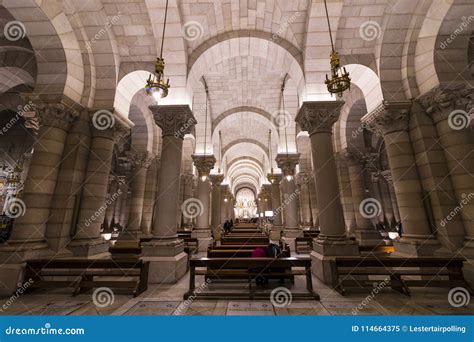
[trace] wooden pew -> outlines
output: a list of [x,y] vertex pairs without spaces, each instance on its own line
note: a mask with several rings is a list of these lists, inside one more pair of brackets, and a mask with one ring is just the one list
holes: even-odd
[[[347,288],[373,287],[374,279],[367,280],[367,276],[384,276],[387,280],[387,285],[393,289],[406,295],[410,296],[409,287],[446,287],[450,288],[460,286],[470,289],[468,284],[464,279],[462,271],[463,263],[465,259],[457,257],[453,258],[433,257],[425,257],[407,258],[384,256],[362,256],[360,257],[336,257],[332,265],[337,275],[337,279],[333,285],[336,290],[344,296]],[[354,279],[352,276],[360,276],[365,277],[365,280]]]
[[[314,299],[319,300],[319,295],[313,291],[311,271],[311,262],[310,258],[298,258],[290,257],[288,258],[195,258],[190,259],[190,277],[189,290],[184,296],[185,300],[192,296],[194,298],[217,299],[227,298],[228,299],[269,299],[270,293],[257,293],[255,287],[251,284],[257,277],[264,276],[271,279],[279,279],[303,274],[306,278],[306,285],[307,293],[292,293],[293,299]],[[223,277],[227,279],[231,278],[245,281],[249,284],[248,293],[238,292],[213,292],[211,293],[195,292],[195,280],[196,276],[203,276],[207,278],[222,279]],[[304,267],[304,270],[292,270],[292,267]],[[262,269],[267,271],[259,272],[254,272],[253,269]]]
[[[83,293],[90,289],[99,287],[122,288],[126,288],[133,289],[133,296],[135,297],[147,290],[149,262],[137,259],[122,259],[118,260],[104,259],[57,259],[55,260],[31,260],[26,262],[25,278],[34,280],[27,290],[38,288],[58,288],[69,287],[74,288],[73,295]],[[135,280],[125,280],[121,278],[135,278]],[[97,279],[97,277],[105,277],[108,279]],[[108,278],[117,278],[112,280]]]
[[239,244],[268,244],[270,240],[266,237],[261,236],[263,237],[222,237],[221,240],[221,244],[223,245],[230,244],[234,245]]

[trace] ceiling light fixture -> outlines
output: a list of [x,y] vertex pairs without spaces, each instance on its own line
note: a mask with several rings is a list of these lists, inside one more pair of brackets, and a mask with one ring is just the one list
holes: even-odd
[[331,43],[332,51],[330,55],[331,75],[330,79],[326,73],[326,78],[325,83],[327,86],[328,90],[331,94],[336,94],[340,97],[342,97],[344,91],[350,89],[351,81],[349,74],[344,67],[341,68],[340,58],[337,52],[334,47],[331,29],[327,6],[326,0],[324,0],[327,21],[328,23],[329,34]]
[[164,73],[165,63],[163,56],[163,50],[167,19],[168,7],[168,0],[167,0],[165,9],[163,29],[161,47],[160,57],[157,58],[155,66],[155,75],[150,75],[146,82],[145,88],[148,95],[151,96],[158,102],[160,98],[164,98],[168,95],[168,91],[170,87],[169,80],[168,78],[165,83]]

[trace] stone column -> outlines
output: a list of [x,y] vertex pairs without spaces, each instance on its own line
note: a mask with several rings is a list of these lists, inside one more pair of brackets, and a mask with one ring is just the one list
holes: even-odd
[[387,182],[387,186],[389,197],[391,204],[395,221],[396,222],[400,222],[400,216],[396,199],[396,196],[394,192],[393,179],[390,170],[386,170],[381,172],[381,174]]
[[129,180],[131,193],[129,201],[129,212],[127,224],[124,230],[119,237],[120,240],[130,240],[139,241],[142,234],[141,226],[144,203],[145,190],[147,175],[147,170],[151,163],[151,159],[147,153],[136,153],[132,152],[128,154],[128,158],[131,165],[131,175]]
[[320,102],[304,102],[296,118],[302,130],[307,131],[310,135],[316,188],[317,202],[319,209],[320,234],[313,244],[314,251],[311,253],[313,273],[326,284],[332,284],[336,279],[331,266],[333,258],[338,255],[359,255],[357,244],[347,238],[337,178],[337,173],[332,140],[332,127],[339,117],[343,101],[322,101]]
[[315,230],[319,230],[319,213],[316,194],[316,188],[314,180],[314,177],[311,177],[309,181],[309,186],[310,200],[310,205],[312,217],[313,227]]
[[301,225],[304,229],[311,229],[312,225],[310,201],[309,186],[309,181],[310,177],[308,173],[300,170],[296,177],[296,183],[299,189],[300,193],[299,197],[300,201]]
[[78,105],[73,104],[69,99],[63,98],[58,101],[48,102],[35,98],[33,107],[40,122],[40,129],[34,147],[34,152],[31,158],[28,174],[24,184],[22,196],[11,201],[9,211],[15,218],[12,232],[7,244],[2,245],[0,249],[0,259],[7,263],[16,263],[28,258],[33,258],[45,253],[48,246],[45,239],[46,227],[50,214],[53,196],[63,155],[67,133],[73,121],[79,116]]
[[393,207],[393,203],[391,199],[390,189],[388,189],[392,186],[391,173],[386,171],[380,171],[381,180],[380,185],[380,189],[382,200],[382,205],[384,213],[384,219],[385,223],[389,224],[389,227],[394,227],[396,222],[395,217],[395,210]]
[[157,156],[151,160],[150,166],[148,167],[145,186],[144,194],[143,209],[142,214],[141,229],[142,235],[147,237],[151,237],[152,220],[155,201],[157,186],[156,188],[157,178],[157,173],[159,166],[160,160]]
[[372,219],[377,217],[382,211],[381,203],[377,200],[366,196],[366,188],[364,180],[364,156],[363,152],[352,148],[347,148],[344,155],[348,165],[349,178],[356,224],[355,235],[360,246],[376,246],[383,243],[381,235],[375,228],[371,220]]
[[187,256],[184,250],[184,241],[178,238],[177,233],[178,222],[175,213],[177,212],[183,142],[184,135],[190,133],[196,121],[188,105],[171,105],[161,106],[153,105],[149,107],[154,116],[156,122],[162,131],[162,147],[161,158],[162,162],[160,167],[158,181],[160,185],[158,191],[152,232],[153,236],[152,241],[142,244],[142,250],[143,260],[150,261],[149,283],[175,283],[187,272]]
[[108,125],[104,126],[96,119],[95,113],[91,113],[91,126],[92,138],[85,180],[83,187],[81,202],[75,234],[68,247],[76,256],[95,257],[108,251],[109,245],[102,237],[100,231],[104,218],[107,207],[115,203],[110,203],[106,200],[108,181],[110,174],[114,145],[122,138],[129,134],[131,123],[119,121],[119,118],[111,113],[105,114],[109,119]]
[[412,105],[410,101],[391,102],[385,101],[372,112],[363,117],[362,120],[365,124],[384,138],[390,169],[392,173],[395,191],[403,228],[403,235],[399,242],[393,242],[398,253],[410,255],[431,255],[438,246],[438,243],[435,236],[431,231],[423,203],[422,190],[408,132],[410,111]]
[[119,188],[120,192],[114,204],[114,220],[115,224],[121,226],[121,222],[122,204],[127,194],[127,190],[124,190],[126,186],[125,181],[126,183],[126,177],[124,176],[117,176],[118,190]]
[[114,211],[115,207],[115,203],[120,194],[119,193],[119,188],[116,177],[111,174],[109,177],[109,186],[107,192],[106,198],[111,204],[112,205],[108,205],[105,214],[105,221],[103,221],[107,223],[106,229],[110,229],[111,224],[113,221]]
[[268,179],[271,185],[271,199],[273,215],[273,224],[271,230],[271,236],[270,236],[272,240],[279,240],[281,236],[283,229],[282,212],[282,208],[280,190],[280,184],[282,180],[282,174],[276,174],[272,173],[267,175],[267,179]]
[[[183,203],[191,199],[192,199],[193,195],[194,177],[195,178],[193,174],[189,173],[187,173],[183,175],[184,188],[183,197]],[[185,215],[183,211],[182,214],[182,218],[185,230],[186,229],[191,230],[192,228],[192,217],[188,215]]]
[[209,224],[209,215],[210,201],[211,185],[209,179],[210,170],[213,168],[216,160],[213,155],[193,155],[192,157],[195,165],[198,171],[198,181],[195,196],[197,200],[195,202],[198,206],[199,211],[196,218],[196,226],[192,233],[192,237],[198,238],[198,247],[199,251],[206,251],[212,240],[210,227]]
[[302,236],[303,233],[299,227],[298,200],[299,191],[296,186],[295,179],[295,168],[298,162],[300,154],[278,154],[276,160],[278,167],[282,170],[283,176],[281,181],[282,201],[284,231],[283,233],[285,241],[292,247],[294,247],[294,239],[297,237]]
[[[120,223],[121,229],[125,229],[126,226],[128,222],[129,212],[130,207],[129,206],[130,199],[131,197],[130,184],[127,182],[123,187],[123,192],[120,210]],[[126,180],[130,177],[126,176],[125,178]]]
[[221,187],[221,206],[220,223],[222,227],[225,221],[230,219],[229,210],[230,201],[228,200],[230,199],[229,192],[229,185],[227,184],[222,184]]
[[211,222],[211,226],[213,233],[214,238],[221,222],[221,185],[224,178],[223,174],[212,174],[210,178],[212,185],[212,201]]
[[[442,84],[421,97],[418,101],[435,123],[448,167],[457,202],[459,203],[458,208],[463,208],[459,212],[462,218],[465,230],[465,241],[463,254],[469,257],[474,257],[474,182],[473,178],[474,172],[474,135],[472,130],[473,122],[472,117],[473,107],[474,89],[466,84]],[[447,222],[438,222],[441,226]]]

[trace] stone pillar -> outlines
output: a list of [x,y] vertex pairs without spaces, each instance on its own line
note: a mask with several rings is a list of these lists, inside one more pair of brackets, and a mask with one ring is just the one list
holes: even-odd
[[34,258],[44,253],[48,247],[45,237],[47,223],[50,215],[52,202],[68,131],[73,121],[79,116],[78,105],[74,105],[69,99],[63,98],[58,101],[48,102],[36,98],[32,100],[36,114],[40,122],[40,129],[34,147],[34,152],[31,158],[28,174],[24,184],[23,196],[11,202],[10,211],[16,216],[11,235],[7,244],[2,245],[0,249],[0,259],[7,263],[16,263],[28,258]]
[[[124,184],[123,188],[123,192],[120,210],[120,225],[123,230],[126,226],[128,222],[129,212],[130,207],[129,206],[130,199],[131,197],[130,185],[128,182]],[[123,179],[128,179],[129,177],[127,176]]]
[[[194,178],[194,175],[190,173],[187,173],[183,175],[184,188],[183,191],[183,203],[189,200],[193,197]],[[185,215],[183,211],[182,213],[182,217],[183,223],[185,229],[190,230],[192,229],[192,216],[188,215]]]
[[221,184],[225,177],[221,174],[214,174],[209,177],[212,183],[212,201],[211,222],[211,226],[214,238],[216,236],[216,232],[218,229],[221,222]]
[[381,174],[387,182],[387,186],[389,198],[393,212],[394,218],[396,223],[401,221],[400,220],[400,216],[396,199],[396,196],[394,191],[393,180],[390,170],[386,170],[381,172]]
[[283,174],[281,182],[282,199],[283,219],[284,229],[283,233],[285,242],[294,250],[294,239],[303,235],[302,231],[299,227],[298,202],[299,191],[296,186],[295,179],[295,168],[298,162],[300,154],[294,154],[278,154],[276,160],[278,167],[282,170]]
[[111,224],[113,221],[114,211],[115,207],[115,203],[120,194],[119,193],[119,186],[116,178],[112,173],[109,177],[109,186],[107,192],[106,198],[109,203],[111,203],[112,204],[108,205],[105,213],[105,221],[103,221],[107,223],[107,229],[110,229]]
[[314,177],[310,177],[309,184],[308,183],[309,188],[310,198],[310,205],[312,217],[313,227],[315,230],[319,230],[319,212],[318,208],[316,192],[316,188],[315,184]]
[[89,114],[87,110],[81,110],[80,118],[73,124],[68,132],[60,168],[59,171],[50,213],[46,231],[46,238],[50,248],[62,255],[69,255],[72,253],[65,248],[70,241],[75,224],[76,214],[80,202],[82,187],[86,171],[90,142]]
[[302,130],[307,131],[310,135],[316,188],[317,202],[319,209],[320,234],[313,244],[313,250],[311,254],[313,273],[326,284],[331,284],[335,282],[336,278],[331,266],[334,256],[341,255],[359,255],[358,245],[347,237],[339,191],[332,139],[332,127],[338,119],[343,102],[339,101],[322,101],[320,102],[304,102],[296,118]]
[[153,212],[155,203],[156,192],[157,188],[156,186],[157,180],[157,172],[159,168],[160,159],[156,157],[152,159],[147,171],[144,195],[143,207],[141,225],[141,229],[142,235],[147,237],[151,237],[151,232]]
[[[462,208],[459,212],[462,218],[465,230],[465,242],[462,254],[474,259],[474,182],[473,178],[474,172],[474,135],[472,131],[472,113],[474,106],[473,100],[474,96],[474,89],[466,84],[442,84],[421,97],[418,101],[435,123],[448,167],[458,206]],[[437,222],[439,226],[447,222]]]
[[124,201],[127,195],[127,191],[125,190],[126,186],[126,177],[124,176],[117,176],[118,189],[120,190],[118,197],[115,202],[114,207],[114,223],[122,227],[121,221],[122,211],[122,204]]
[[432,255],[438,244],[435,236],[431,231],[423,202],[422,190],[408,132],[410,111],[412,105],[410,101],[391,102],[385,101],[372,112],[363,117],[362,120],[365,124],[384,138],[390,169],[392,173],[395,191],[403,228],[403,235],[400,241],[394,243],[397,252],[409,255]]
[[389,227],[394,227],[396,222],[395,217],[394,209],[392,199],[391,201],[390,187],[392,187],[392,182],[391,175],[390,171],[380,171],[381,180],[380,185],[380,189],[382,201],[382,205],[384,214],[384,219],[385,223],[389,225]]
[[126,226],[118,238],[121,240],[128,240],[139,241],[142,234],[141,226],[145,192],[147,174],[147,170],[151,163],[151,158],[149,158],[148,153],[129,153],[128,157],[131,165],[130,188],[131,192],[128,204],[128,218]]
[[[92,138],[85,180],[83,187],[81,202],[75,234],[68,247],[76,256],[95,257],[108,251],[109,245],[102,237],[100,232],[101,226],[104,220],[105,212],[108,206],[114,204],[106,202],[107,188],[111,167],[114,145],[122,138],[129,134],[131,123],[127,122],[121,122],[116,115],[107,127],[99,125],[95,117],[95,113],[91,113],[91,126]],[[108,115],[112,115],[110,111]]]
[[175,283],[187,272],[187,256],[184,250],[184,241],[178,238],[177,233],[178,222],[175,213],[177,212],[183,142],[184,135],[190,133],[196,121],[188,105],[167,105],[161,106],[153,105],[149,107],[154,116],[156,122],[162,131],[162,139],[161,166],[159,172],[159,187],[157,196],[152,233],[153,237],[151,241],[142,244],[142,250],[143,260],[150,261],[149,283]]
[[271,199],[273,215],[273,224],[271,230],[271,236],[270,236],[272,240],[278,240],[281,238],[281,234],[283,230],[282,212],[282,208],[280,190],[280,184],[282,180],[282,174],[277,174],[272,173],[267,175],[267,179],[268,179],[271,185]]
[[229,185],[227,184],[222,184],[221,187],[221,206],[220,223],[222,227],[225,221],[230,219],[229,211],[230,202],[229,189]]
[[371,220],[381,213],[382,209],[381,204],[378,200],[366,196],[366,188],[364,178],[364,165],[363,152],[348,147],[345,152],[345,156],[348,166],[349,178],[356,224],[355,235],[360,246],[376,246],[383,243],[382,237],[375,227]]
[[211,185],[209,179],[210,170],[212,169],[216,161],[214,155],[193,155],[192,157],[195,165],[198,171],[198,181],[195,196],[197,199],[196,203],[199,205],[199,212],[196,218],[196,226],[192,233],[192,237],[198,238],[198,251],[206,251],[211,243],[212,239],[209,223],[209,215],[210,201]]
[[305,229],[310,229],[313,225],[312,221],[312,217],[310,204],[309,181],[310,177],[308,173],[300,170],[296,177],[296,183],[300,192],[299,196],[300,202],[301,226]]

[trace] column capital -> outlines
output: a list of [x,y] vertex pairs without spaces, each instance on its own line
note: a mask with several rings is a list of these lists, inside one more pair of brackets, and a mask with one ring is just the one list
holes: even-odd
[[299,111],[295,119],[303,131],[308,131],[309,135],[312,135],[318,133],[332,133],[332,128],[335,122],[339,119],[340,111],[344,103],[343,101],[315,101],[311,102],[304,102]]
[[271,199],[271,184],[263,184],[260,192],[260,196],[263,198]]
[[420,104],[427,114],[431,116],[436,123],[447,119],[455,110],[459,111],[459,115],[463,115],[464,119],[460,116],[460,124],[466,124],[469,122],[470,118],[468,113],[474,108],[474,88],[464,83],[458,84],[441,84],[433,89],[417,98],[416,102]]
[[279,174],[271,173],[266,175],[269,182],[273,185],[275,185],[279,186],[279,184],[282,178],[282,174],[278,173]]
[[126,136],[130,134],[131,127],[133,126],[133,123],[127,119],[123,119],[114,114],[114,109],[89,109],[89,116],[91,120],[90,122],[91,132],[93,137],[100,137],[113,140],[116,144],[118,142]]
[[147,152],[139,152],[127,151],[126,154],[131,166],[131,168],[135,170],[143,168],[147,169],[151,164],[154,158],[154,157]]
[[224,175],[222,174],[211,174],[209,177],[212,184],[212,186],[220,187],[220,186],[224,179]]
[[305,171],[301,171],[296,175],[295,180],[297,185],[300,186],[309,184],[311,178],[311,174]]
[[275,160],[276,160],[278,166],[282,171],[284,176],[293,176],[295,172],[295,168],[299,161],[300,154],[298,153],[293,153],[289,154],[283,153],[277,155]]
[[[36,116],[41,126],[55,127],[67,131],[73,122],[79,117],[81,112],[84,108],[83,106],[63,95],[58,97],[46,97],[36,94],[34,94],[25,96],[28,103],[22,110],[25,114],[28,112],[36,112]],[[30,120],[33,120],[27,115],[25,115]]]
[[156,124],[162,129],[162,136],[172,136],[183,139],[185,135],[191,133],[197,122],[189,106],[190,105],[151,105],[149,108],[153,114]]
[[371,112],[367,114],[361,119],[362,123],[366,125],[367,128],[382,136],[392,132],[407,131],[409,127],[409,122],[410,112],[412,105],[412,101],[384,101]]
[[193,174],[189,173],[186,173],[182,174],[182,179],[184,183],[184,184],[188,185],[192,185],[194,184],[194,180],[195,178]]
[[208,177],[210,173],[210,170],[213,169],[214,165],[215,165],[216,159],[213,155],[205,155],[193,154],[192,157],[194,164],[196,167],[198,171],[199,177]]

